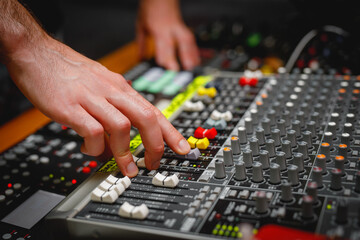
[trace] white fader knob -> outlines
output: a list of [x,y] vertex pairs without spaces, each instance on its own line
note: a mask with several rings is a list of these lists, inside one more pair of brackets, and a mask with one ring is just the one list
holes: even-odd
[[172,188],[176,187],[179,182],[178,176],[174,174],[170,176],[165,176],[160,173],[158,173],[153,177],[152,182],[152,184],[156,186],[159,186]]
[[110,203],[114,203],[118,197],[119,196],[118,193],[114,190],[109,191],[105,191],[99,188],[96,188],[96,189],[92,191],[91,198],[92,201],[99,202]]
[[128,203],[129,202],[124,202],[120,208],[118,213],[119,215],[119,216],[127,218],[138,219],[142,220],[146,218],[149,213],[149,211],[146,205],[144,204],[139,205],[141,206],[134,206]]

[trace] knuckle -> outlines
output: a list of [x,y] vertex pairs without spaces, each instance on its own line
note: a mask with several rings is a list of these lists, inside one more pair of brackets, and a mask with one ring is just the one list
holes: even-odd
[[164,151],[164,145],[162,144],[161,144],[154,146],[151,150],[151,152],[158,155],[162,155]]
[[154,122],[156,120],[156,116],[154,110],[152,108],[148,107],[147,107],[143,109],[142,113],[142,117],[145,123],[146,122]]
[[104,130],[102,126],[99,124],[86,124],[86,130],[85,137],[99,137],[103,135],[104,134]]
[[127,119],[123,119],[116,121],[114,124],[114,129],[119,131],[121,132],[125,132],[130,130],[131,126],[131,122]]

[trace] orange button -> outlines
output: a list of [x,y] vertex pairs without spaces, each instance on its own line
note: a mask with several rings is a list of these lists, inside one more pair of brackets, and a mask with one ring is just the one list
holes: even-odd
[[230,151],[231,149],[228,147],[226,147],[222,150],[226,151]]
[[325,142],[320,145],[327,147],[330,146],[328,145],[330,144]]
[[337,91],[340,93],[346,93],[346,89],[342,88]]
[[360,90],[358,89],[354,89],[353,92],[355,94],[359,94],[360,92]]
[[338,160],[344,160],[344,157],[342,156],[336,156],[335,159]]
[[322,159],[327,157],[323,154],[318,154],[317,157],[318,158]]

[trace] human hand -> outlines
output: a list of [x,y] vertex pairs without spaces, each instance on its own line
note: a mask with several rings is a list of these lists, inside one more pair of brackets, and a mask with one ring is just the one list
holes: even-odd
[[154,39],[155,45],[155,57],[157,64],[171,70],[179,70],[179,65],[176,57],[178,52],[180,58],[181,64],[186,71],[191,69],[200,63],[199,51],[197,47],[195,39],[193,35],[183,22],[179,9],[179,5],[177,0],[142,0],[140,3],[137,20],[136,31],[137,29],[137,39],[140,50],[140,57],[143,57],[145,53],[145,40],[147,35],[151,35]]
[[58,122],[74,129],[78,134],[84,138],[84,143],[81,148],[82,152],[95,156],[99,155],[104,151],[105,143],[105,133],[109,138],[109,146],[120,169],[123,174],[132,177],[137,176],[138,170],[132,159],[132,155],[129,150],[130,132],[131,124],[139,129],[145,149],[145,160],[146,166],[149,170],[158,168],[164,149],[164,140],[176,153],[185,154],[189,152],[190,148],[187,142],[166,119],[159,110],[148,102],[132,89],[121,75],[110,71],[100,64],[87,58],[48,36],[44,36],[36,40],[34,44],[26,44],[12,51],[6,58],[5,63],[13,80],[30,101],[46,115]]

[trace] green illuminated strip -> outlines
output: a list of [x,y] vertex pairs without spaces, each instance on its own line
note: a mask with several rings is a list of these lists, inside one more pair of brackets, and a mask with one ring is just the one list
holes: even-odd
[[162,75],[160,79],[153,83],[151,85],[147,91],[155,94],[161,92],[167,85],[171,83],[176,74],[176,72],[168,70]]
[[[198,76],[189,84],[184,92],[178,94],[171,102],[168,107],[165,108],[162,112],[167,119],[171,117],[187,100],[191,99],[193,95],[194,95],[198,88],[203,86],[207,83],[212,80],[212,76]],[[103,167],[98,170],[98,172],[111,172],[117,169],[117,166],[115,161],[113,157],[112,159],[107,162]],[[139,133],[130,141],[130,151],[133,153],[142,143],[142,141]]]

